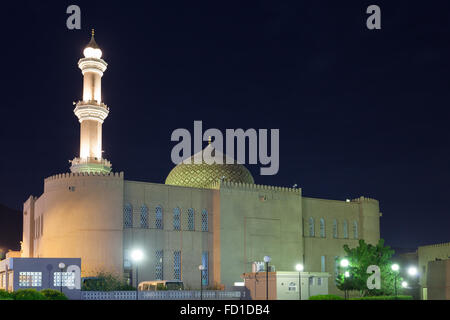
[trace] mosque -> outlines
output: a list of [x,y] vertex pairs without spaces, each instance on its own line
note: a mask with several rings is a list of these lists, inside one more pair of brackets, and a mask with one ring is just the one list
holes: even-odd
[[[139,280],[182,280],[187,288],[200,288],[199,264],[205,268],[201,275],[203,286],[229,288],[241,280],[242,274],[251,272],[253,263],[263,260],[263,256],[271,256],[271,264],[276,270],[295,271],[296,264],[303,263],[305,271],[330,272],[328,285],[330,293],[339,293],[334,284],[336,268],[335,258],[344,254],[343,245],[356,246],[360,238],[373,245],[380,239],[379,222],[381,215],[378,201],[365,197],[342,201],[304,197],[301,188],[289,188],[256,184],[250,172],[242,164],[197,164],[179,163],[168,175],[164,184],[126,180],[123,172],[113,172],[111,162],[102,157],[102,125],[111,110],[102,101],[101,80],[107,66],[93,35],[78,63],[84,79],[82,100],[76,103],[74,112],[80,123],[80,155],[71,161],[70,173],[57,174],[44,179],[44,193],[38,197],[30,196],[23,206],[23,226],[22,257],[65,258],[81,258],[82,276],[94,276],[102,271],[116,274],[132,280],[135,276],[135,269],[129,253],[138,247],[145,256],[139,265]],[[204,150],[211,154],[214,147],[211,143]]]

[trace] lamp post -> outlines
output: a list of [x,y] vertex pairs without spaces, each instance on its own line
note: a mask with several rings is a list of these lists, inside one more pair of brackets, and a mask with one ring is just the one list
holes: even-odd
[[203,272],[205,268],[203,265],[199,265],[199,267],[198,267],[200,271],[200,290],[201,288],[200,293],[201,293],[200,297],[200,300],[203,300],[203,280],[202,282],[203,278]]
[[397,278],[399,269],[400,269],[398,264],[393,264],[391,267],[391,268],[394,272],[394,285],[395,299],[397,299]]
[[[340,266],[344,268],[347,268],[349,266],[349,262],[347,258],[346,260],[345,258],[340,261]],[[344,290],[345,300],[347,300],[347,286],[346,279],[344,279]],[[347,278],[350,276],[349,270],[348,272],[347,269],[344,273],[344,277]]]
[[299,273],[299,300],[301,300],[301,273],[304,269],[304,266],[301,264],[297,264],[296,267],[296,269]]
[[136,300],[139,300],[138,292],[139,290],[138,267],[139,263],[143,258],[143,252],[139,249],[134,249],[131,253],[131,257],[136,266]]
[[65,264],[62,262],[60,262],[58,266],[60,270],[60,291],[62,294],[63,280],[63,269],[65,268]]
[[270,256],[264,256],[264,260],[266,268],[266,300],[268,300],[269,293],[268,286],[268,277],[269,267],[269,263],[271,260]]

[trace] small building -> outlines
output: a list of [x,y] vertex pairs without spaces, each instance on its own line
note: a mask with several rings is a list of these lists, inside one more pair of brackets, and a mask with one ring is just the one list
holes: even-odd
[[39,291],[43,289],[51,289],[60,290],[70,299],[80,299],[81,295],[81,258],[31,258],[9,257],[0,262],[0,289],[12,292],[21,289],[35,289]]
[[[328,294],[328,279],[331,275],[326,272],[301,272],[301,275],[297,272],[276,271],[278,272],[258,272],[244,273],[242,276],[244,280],[244,284],[250,295],[252,300],[266,300],[268,290],[268,300],[299,300],[301,294],[301,300],[308,300],[310,296]],[[299,280],[301,277],[301,285],[299,291]],[[268,279],[268,289],[266,286],[266,279]]]
[[446,259],[448,260],[432,261],[428,262],[427,271],[427,300],[450,300],[450,259]]
[[[436,262],[444,261],[450,259],[450,242],[445,243],[436,244],[418,247],[418,262],[420,275],[421,297],[424,300],[432,299],[434,295],[430,295],[429,292],[430,285],[436,288],[437,286],[442,287],[445,283],[437,284],[437,279],[445,280],[446,274],[435,274],[440,270],[439,264],[434,265],[433,263],[430,264],[430,262]],[[436,266],[433,271],[429,270],[428,266]],[[429,281],[429,276],[433,276],[433,279]],[[450,299],[447,295],[446,299]]]

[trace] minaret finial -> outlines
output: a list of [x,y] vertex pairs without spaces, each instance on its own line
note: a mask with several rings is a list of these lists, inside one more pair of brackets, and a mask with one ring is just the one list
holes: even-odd
[[94,28],[92,28],[91,33],[92,37],[94,37],[95,32]]
[[212,140],[212,138],[210,135],[208,138],[208,144],[211,144]]

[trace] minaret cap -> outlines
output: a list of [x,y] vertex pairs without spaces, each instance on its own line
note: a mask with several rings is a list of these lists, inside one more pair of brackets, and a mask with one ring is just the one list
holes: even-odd
[[97,43],[96,42],[94,37],[95,31],[93,28],[91,31],[91,39],[86,48],[89,48],[100,49]]
[[101,49],[100,49],[95,40],[94,35],[95,32],[94,29],[92,29],[91,34],[91,39],[87,46],[86,47],[83,52],[86,59],[87,58],[92,58],[101,59],[102,53]]

